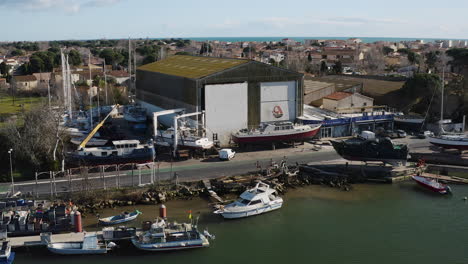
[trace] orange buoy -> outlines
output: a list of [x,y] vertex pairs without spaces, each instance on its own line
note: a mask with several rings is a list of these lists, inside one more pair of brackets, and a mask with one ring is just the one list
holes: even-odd
[[81,215],[79,211],[76,211],[75,216],[74,214],[75,222],[74,220],[75,228],[75,232],[82,232],[82,220]]
[[162,204],[159,209],[159,216],[162,218],[167,218],[167,212],[166,208],[164,204]]

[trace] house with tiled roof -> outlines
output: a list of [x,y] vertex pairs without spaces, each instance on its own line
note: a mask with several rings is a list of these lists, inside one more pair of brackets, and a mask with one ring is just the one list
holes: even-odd
[[114,78],[118,84],[121,84],[130,79],[128,72],[121,70],[115,70],[107,73],[107,76]]
[[37,89],[38,83],[36,76],[32,75],[22,75],[18,76],[13,76],[11,82],[12,87],[18,91],[32,91]]
[[361,110],[361,112],[372,111],[372,108],[374,99],[363,95],[358,93],[342,92],[335,92],[323,98],[323,108],[329,110],[334,111],[340,113],[352,113]]

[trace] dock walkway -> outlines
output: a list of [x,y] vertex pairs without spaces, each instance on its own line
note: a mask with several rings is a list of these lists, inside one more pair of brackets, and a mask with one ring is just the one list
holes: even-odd
[[421,176],[434,179],[441,180],[448,182],[462,184],[468,184],[468,179],[463,178],[459,177],[451,176],[439,175],[428,173],[423,173]]

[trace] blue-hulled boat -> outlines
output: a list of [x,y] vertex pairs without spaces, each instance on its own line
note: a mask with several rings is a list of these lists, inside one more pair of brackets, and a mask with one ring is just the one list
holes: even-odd
[[9,241],[3,241],[1,242],[0,255],[0,264],[9,264],[13,263],[15,257],[15,253],[13,252],[11,252],[11,246]]
[[131,213],[125,212],[119,215],[107,217],[108,218],[101,218],[99,219],[99,223],[105,225],[111,225],[123,223],[131,221],[136,219],[141,212],[137,210],[133,211],[135,212],[129,212]]

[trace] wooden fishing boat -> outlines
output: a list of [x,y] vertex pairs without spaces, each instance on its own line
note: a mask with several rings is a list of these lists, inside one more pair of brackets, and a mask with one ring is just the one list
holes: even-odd
[[135,212],[129,212],[131,213],[125,212],[119,215],[107,217],[108,218],[101,218],[99,219],[99,223],[105,225],[110,225],[119,224],[131,221],[136,219],[141,212],[137,210],[133,211]]

